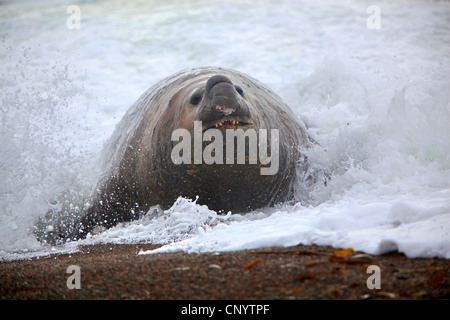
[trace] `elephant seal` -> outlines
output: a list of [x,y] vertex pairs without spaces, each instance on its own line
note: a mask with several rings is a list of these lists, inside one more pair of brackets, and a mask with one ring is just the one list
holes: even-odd
[[[146,91],[131,107],[117,126],[105,149],[104,166],[105,172],[92,198],[91,207],[86,210],[72,230],[60,237],[74,239],[84,238],[96,226],[111,227],[120,222],[136,219],[144,214],[155,204],[167,209],[181,196],[193,199],[198,198],[197,203],[206,205],[217,212],[228,212],[241,213],[287,201],[293,197],[298,170],[305,171],[307,166],[303,151],[312,143],[302,122],[298,120],[288,106],[271,90],[256,80],[240,72],[228,69],[208,67],[182,71],[161,81]],[[260,138],[256,147],[250,140]],[[229,138],[228,133],[236,135]]]

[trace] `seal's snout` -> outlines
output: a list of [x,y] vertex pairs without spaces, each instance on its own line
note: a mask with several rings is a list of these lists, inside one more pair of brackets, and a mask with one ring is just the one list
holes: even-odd
[[243,91],[239,86],[235,86],[230,79],[222,75],[215,75],[208,79],[205,88],[205,97],[207,98],[208,102],[201,107],[199,111],[199,119],[208,123],[208,127],[217,126],[218,124],[231,123],[236,124],[240,122],[250,124],[250,111],[243,97],[244,95]]
[[210,78],[207,82],[205,89],[205,93],[211,101],[211,107],[216,111],[225,115],[229,115],[237,110],[241,107],[237,96],[237,92],[233,84],[227,77],[221,75],[217,75]]
[[216,85],[221,84],[221,88],[225,88],[227,84],[231,86],[233,85],[231,81],[231,80],[224,76],[220,75],[217,75],[210,77],[206,84],[205,91],[206,95],[211,99],[213,99],[215,93],[220,93],[220,88],[218,91],[216,87],[214,90],[216,91],[212,91],[212,90]]

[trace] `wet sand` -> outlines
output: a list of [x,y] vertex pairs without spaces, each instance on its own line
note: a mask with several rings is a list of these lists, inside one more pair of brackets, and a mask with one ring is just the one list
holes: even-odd
[[[356,300],[375,299],[396,299],[417,300],[450,298],[450,286],[449,261],[445,259],[431,258],[410,259],[399,253],[392,253],[381,256],[372,256],[358,252],[341,251],[332,247],[302,246],[201,254],[173,253],[163,253],[147,255],[137,255],[140,251],[157,247],[153,245],[123,245],[104,244],[80,247],[78,252],[70,254],[57,254],[47,257],[5,262],[0,263],[0,299],[64,299],[156,299],[209,300],[224,299],[228,300],[243,299],[248,300],[335,299],[352,299]],[[72,265],[78,266],[80,271],[80,289],[68,289],[67,280],[73,273],[67,273],[67,268]],[[368,289],[367,279],[374,274],[366,272],[369,265],[378,266],[380,271],[380,289]]]

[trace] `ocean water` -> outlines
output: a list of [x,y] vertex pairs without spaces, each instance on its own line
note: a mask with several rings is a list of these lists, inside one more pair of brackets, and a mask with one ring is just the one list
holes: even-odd
[[[130,1],[108,0],[102,1],[0,1],[0,260],[19,259],[76,250],[79,244],[142,242],[164,244],[160,249],[142,254],[173,251],[207,252],[302,244],[330,245],[339,248],[352,248],[372,254],[381,254],[396,250],[410,257],[450,257],[450,12],[450,3],[443,1],[377,1],[377,5],[367,1],[259,1]],[[195,199],[178,199],[168,211],[153,209],[143,219],[122,224],[83,240],[55,247],[41,245],[32,233],[35,222],[50,209],[76,208],[93,190],[100,174],[99,165],[102,147],[127,109],[152,84],[180,70],[202,66],[217,66],[231,68],[244,72],[264,83],[280,95],[306,124],[310,133],[320,144],[309,152],[308,157],[315,167],[330,172],[332,177],[327,186],[317,185],[311,192],[311,201],[306,205],[291,203],[246,214],[221,215],[195,203]],[[73,14],[70,5],[79,6],[79,21]]]

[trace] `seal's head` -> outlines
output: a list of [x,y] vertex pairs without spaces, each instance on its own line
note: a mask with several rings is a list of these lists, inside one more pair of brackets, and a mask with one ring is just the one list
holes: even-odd
[[179,195],[191,198],[199,197],[199,203],[206,204],[212,209],[219,211],[249,211],[265,205],[270,205],[284,200],[291,191],[291,186],[295,175],[296,163],[300,156],[298,147],[305,143],[302,139],[306,134],[283,101],[267,88],[255,80],[243,74],[225,69],[202,69],[176,76],[161,85],[154,95],[156,109],[147,113],[148,121],[143,121],[138,146],[132,150],[138,150],[134,157],[143,159],[141,151],[150,148],[148,154],[153,154],[155,159],[148,161],[146,166],[140,165],[136,169],[142,170],[136,175],[143,179],[151,172],[157,172],[166,184],[171,184],[169,189],[149,184],[159,181],[149,177],[141,194],[150,190],[160,204],[169,207]]

